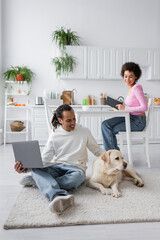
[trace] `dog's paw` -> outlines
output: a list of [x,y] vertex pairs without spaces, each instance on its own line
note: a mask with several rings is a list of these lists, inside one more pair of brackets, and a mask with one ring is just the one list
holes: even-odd
[[111,195],[112,194],[112,190],[110,189],[102,189],[101,192],[103,195]]
[[137,185],[137,187],[143,187],[144,185],[144,183],[143,182],[139,182]]
[[111,189],[107,189],[107,195],[112,195],[113,194],[113,190]]
[[140,179],[134,179],[134,184],[138,187],[143,187],[144,185],[143,181]]
[[114,197],[119,198],[121,195],[121,193],[117,191],[118,192],[115,192],[111,195]]

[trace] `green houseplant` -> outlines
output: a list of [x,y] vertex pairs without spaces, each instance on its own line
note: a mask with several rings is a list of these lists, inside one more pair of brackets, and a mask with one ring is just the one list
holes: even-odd
[[80,45],[80,38],[76,33],[76,32],[70,30],[72,29],[66,29],[63,27],[59,28],[61,29],[55,30],[52,34],[52,40],[56,42],[56,43],[59,47],[61,49],[65,49],[66,47],[66,45]]
[[68,73],[69,72],[73,72],[73,70],[76,65],[76,61],[74,57],[70,56],[66,53],[65,52],[64,56],[57,57],[53,59],[53,63],[54,63],[57,75],[58,78],[63,72],[66,76]]
[[73,71],[77,64],[76,59],[76,58],[72,56],[67,54],[66,50],[66,46],[69,45],[71,46],[76,45],[80,45],[80,37],[76,34],[77,33],[70,30],[72,29],[65,29],[64,27],[60,27],[62,28],[55,30],[52,34],[52,40],[58,45],[61,55],[52,59],[53,64],[54,64],[57,76],[58,78],[62,73],[66,75],[70,72],[74,72]]
[[33,79],[34,74],[28,67],[24,66],[14,66],[16,67],[11,66],[7,71],[3,73],[5,80],[10,81],[26,81],[28,84],[32,82],[32,77]]

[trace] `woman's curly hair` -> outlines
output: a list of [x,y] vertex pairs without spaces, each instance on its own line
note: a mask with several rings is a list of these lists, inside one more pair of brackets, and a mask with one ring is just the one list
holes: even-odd
[[54,128],[56,129],[58,125],[61,125],[58,120],[58,118],[64,119],[63,118],[63,111],[71,111],[72,109],[72,107],[71,106],[67,104],[62,104],[64,105],[61,105],[54,111],[52,120],[51,122]]
[[121,76],[124,77],[124,72],[127,71],[133,72],[135,74],[136,78],[135,82],[137,82],[140,77],[141,77],[142,73],[141,69],[140,69],[139,65],[133,62],[127,62],[122,66],[121,71]]

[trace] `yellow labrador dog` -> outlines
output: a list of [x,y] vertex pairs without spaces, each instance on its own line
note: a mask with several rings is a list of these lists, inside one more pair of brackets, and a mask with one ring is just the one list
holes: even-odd
[[122,180],[126,180],[133,181],[133,183],[139,187],[142,187],[144,184],[142,179],[141,178],[129,164],[125,161],[124,160],[122,155],[120,151],[116,150],[109,150],[95,160],[92,167],[92,175],[89,181],[88,180],[87,186],[93,188],[98,189],[103,194],[109,195],[110,194],[117,198],[121,195],[118,189],[118,183]]

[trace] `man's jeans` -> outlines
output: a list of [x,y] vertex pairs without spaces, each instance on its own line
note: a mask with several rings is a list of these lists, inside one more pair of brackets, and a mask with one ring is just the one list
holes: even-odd
[[[111,149],[115,149],[120,150],[117,144],[116,134],[119,132],[125,132],[126,130],[125,121],[125,117],[116,117],[104,121],[103,120],[101,128],[102,130],[103,141],[104,149],[107,151]],[[130,115],[130,121],[131,131],[143,131],[146,125],[146,118],[145,116],[137,115]]]
[[64,164],[57,164],[52,166],[43,168],[36,168],[32,169],[31,173],[33,178],[36,183],[37,186],[42,193],[51,201],[52,201],[55,196],[62,195],[68,195],[68,194],[67,190],[76,189],[84,182],[85,178],[85,172],[81,169],[80,168]]

